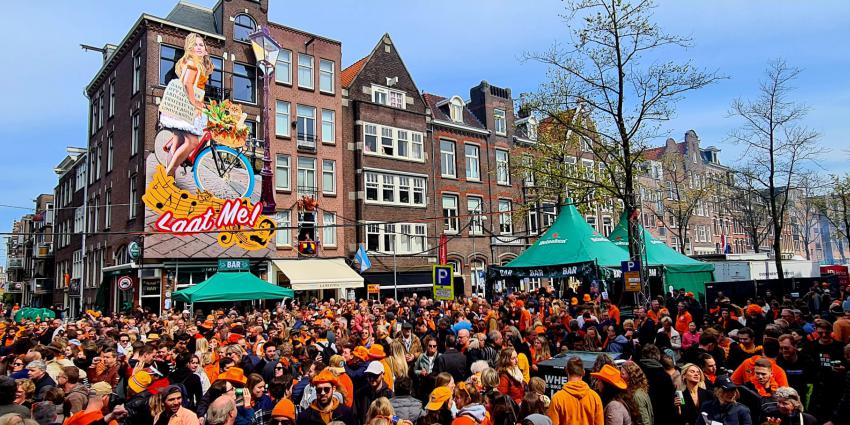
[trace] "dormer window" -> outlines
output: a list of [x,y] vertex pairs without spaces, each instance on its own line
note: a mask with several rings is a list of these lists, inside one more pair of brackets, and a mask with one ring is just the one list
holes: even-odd
[[450,117],[452,121],[457,122],[463,122],[463,110],[464,104],[460,97],[456,96],[451,99],[449,103],[449,107]]
[[401,109],[406,109],[406,94],[404,91],[392,89],[374,84],[372,86],[372,102]]
[[532,117],[526,122],[526,129],[527,137],[531,140],[537,140],[538,126],[537,120]]

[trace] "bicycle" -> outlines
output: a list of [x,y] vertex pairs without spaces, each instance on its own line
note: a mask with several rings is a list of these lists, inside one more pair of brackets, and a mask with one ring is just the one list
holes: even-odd
[[185,168],[192,165],[194,182],[199,192],[207,191],[222,199],[235,198],[250,198],[254,191],[255,179],[252,163],[243,153],[241,148],[236,149],[223,145],[216,141],[208,129],[203,135],[198,145],[181,166]]

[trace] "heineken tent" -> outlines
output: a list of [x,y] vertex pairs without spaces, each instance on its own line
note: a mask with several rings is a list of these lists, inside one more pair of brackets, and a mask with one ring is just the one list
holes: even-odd
[[601,268],[620,268],[621,262],[628,260],[628,255],[620,248],[588,225],[584,218],[571,203],[562,207],[556,220],[548,230],[531,246],[518,257],[503,267],[488,267],[488,278],[508,278],[543,277],[556,278],[574,276],[582,276],[592,279],[597,278]]
[[[671,248],[663,242],[654,238],[651,233],[639,225],[640,231],[642,232],[646,253],[646,257],[644,267],[656,267],[661,268],[666,285],[671,285],[675,288],[683,288],[699,296],[705,294],[704,283],[713,281],[714,265],[699,261],[682,254]],[[628,232],[627,225],[628,221],[624,214],[618,224],[609,237],[613,243],[622,248],[628,254]]]
[[278,286],[265,281],[249,272],[218,272],[208,279],[194,286],[172,293],[173,300],[189,303],[206,302],[218,302],[241,301],[289,298],[294,297],[294,290]]

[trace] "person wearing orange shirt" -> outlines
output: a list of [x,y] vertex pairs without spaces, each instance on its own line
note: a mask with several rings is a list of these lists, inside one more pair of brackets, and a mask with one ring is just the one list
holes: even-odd
[[603,308],[607,307],[608,313],[608,317],[612,320],[618,325],[622,324],[621,323],[621,313],[619,308],[614,304],[607,301],[603,304]]
[[675,324],[675,328],[679,333],[680,335],[684,335],[688,330],[688,326],[693,320],[692,316],[687,310],[683,302],[679,302],[677,306],[677,312]]

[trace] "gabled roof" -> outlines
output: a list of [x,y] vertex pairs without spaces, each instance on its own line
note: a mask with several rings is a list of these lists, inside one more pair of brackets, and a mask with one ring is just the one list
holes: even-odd
[[371,56],[371,54],[364,57],[342,70],[341,75],[341,86],[344,88],[348,88],[354,80],[368,60]]
[[213,11],[207,8],[186,2],[180,0],[165,18],[168,21],[189,27],[198,29],[205,32],[217,34],[221,34],[221,29],[216,27]]
[[[659,147],[652,148],[645,150],[643,154],[643,158],[647,160],[654,160],[656,161],[661,160],[667,151],[667,145]],[[676,151],[680,154],[684,154],[686,151],[686,146],[685,142],[680,142],[675,143]]]
[[[451,118],[448,111],[448,105],[442,106],[437,106],[447,100],[447,98],[441,96],[425,93],[423,95],[427,107],[431,109],[431,112],[434,119],[452,123],[454,122]],[[460,124],[482,130],[486,130],[486,128],[475,116],[465,104],[463,110],[463,122],[457,124]]]

